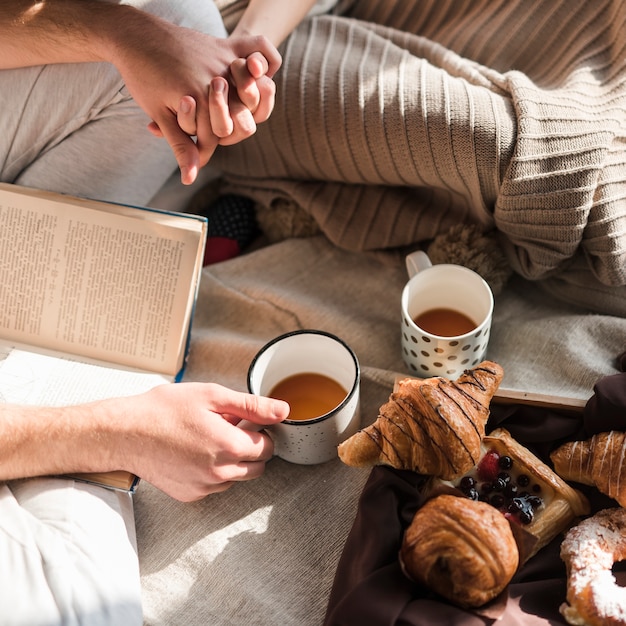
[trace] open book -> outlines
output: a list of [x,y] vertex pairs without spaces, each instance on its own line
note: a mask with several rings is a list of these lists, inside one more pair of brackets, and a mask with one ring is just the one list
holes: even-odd
[[[163,383],[180,381],[186,362],[192,317],[199,287],[208,224],[205,217],[100,202],[0,183],[0,402],[53,406],[83,403],[108,397],[137,394]],[[119,489],[134,490],[138,479],[126,471],[81,475],[75,477]]]

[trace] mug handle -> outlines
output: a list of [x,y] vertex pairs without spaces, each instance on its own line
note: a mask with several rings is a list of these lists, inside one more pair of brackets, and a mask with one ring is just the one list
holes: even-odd
[[405,262],[409,278],[411,278],[420,271],[428,268],[432,266],[432,263],[426,253],[422,250],[418,250],[406,256]]

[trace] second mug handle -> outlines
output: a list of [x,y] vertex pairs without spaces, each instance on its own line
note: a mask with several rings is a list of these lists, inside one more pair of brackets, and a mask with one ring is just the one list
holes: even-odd
[[406,256],[406,268],[410,279],[412,277],[420,271],[428,268],[432,266],[432,263],[426,253],[422,250],[418,250]]

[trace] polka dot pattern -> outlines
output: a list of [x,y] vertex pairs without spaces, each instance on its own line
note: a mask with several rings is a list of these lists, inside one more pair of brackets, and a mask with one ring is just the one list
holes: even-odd
[[290,462],[307,465],[322,463],[337,458],[337,446],[360,428],[359,392],[358,388],[345,407],[326,416],[307,421],[288,420],[268,427],[267,430],[274,441],[276,455]]
[[485,324],[479,329],[460,338],[450,339],[440,339],[424,334],[403,316],[402,321],[402,354],[404,361],[412,375],[424,377],[439,376],[454,379],[461,375],[465,369],[471,368],[484,360],[488,347],[490,323]]

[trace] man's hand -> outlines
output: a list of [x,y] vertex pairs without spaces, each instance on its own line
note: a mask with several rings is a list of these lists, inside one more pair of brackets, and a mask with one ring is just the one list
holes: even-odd
[[0,481],[37,476],[85,472],[129,471],[150,482],[174,498],[184,501],[197,500],[211,493],[225,490],[235,482],[259,477],[273,454],[273,442],[266,433],[237,427],[243,419],[261,427],[283,421],[289,413],[289,405],[282,401],[234,391],[213,383],[163,384],[142,394],[62,407],[43,407],[0,404]]
[[[179,26],[129,5],[91,0],[64,0],[36,3],[25,0],[4,0],[0,5],[0,69],[57,63],[106,61],[113,64],[119,71],[130,93],[171,147],[179,165],[183,182],[191,183],[199,168],[207,163],[222,138],[213,132],[209,102],[210,96],[214,107],[225,107],[221,100],[228,102],[233,128],[230,141],[236,141],[255,132],[254,116],[266,117],[274,102],[265,99],[264,92],[273,93],[271,78],[281,65],[282,60],[275,46],[264,36],[242,34],[225,39],[208,35],[196,30]],[[238,59],[250,59],[251,74],[260,86],[257,95],[242,94],[243,99],[230,99],[226,81],[213,84],[215,78],[231,80],[231,65]],[[189,95],[196,104],[194,139],[179,126],[178,117],[181,99]],[[229,123],[221,126],[216,119],[216,127],[223,136],[229,129]]]
[[234,391],[213,383],[180,383],[160,386],[140,396],[113,401],[107,409],[116,411],[112,418],[127,433],[120,437],[117,430],[111,443],[112,453],[121,458],[114,465],[131,471],[178,500],[191,501],[228,489],[234,482],[257,478],[263,473],[266,462],[272,458],[274,449],[272,440],[266,433],[236,427],[243,419],[261,426],[280,422],[288,416],[289,408],[286,402]]

